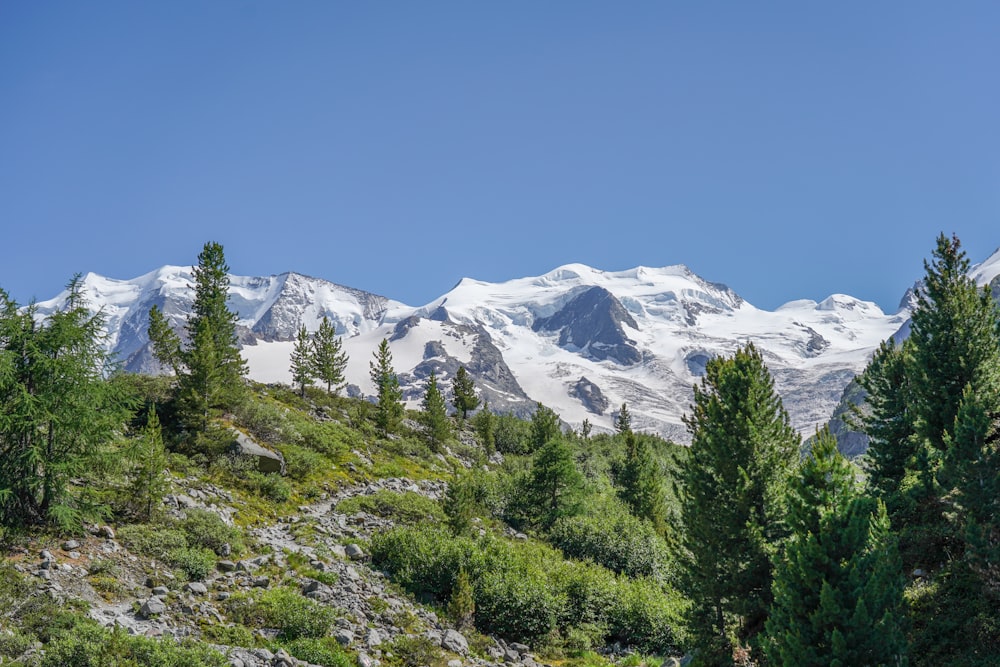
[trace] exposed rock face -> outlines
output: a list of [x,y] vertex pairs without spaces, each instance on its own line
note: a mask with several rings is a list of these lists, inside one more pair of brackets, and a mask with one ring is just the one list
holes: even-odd
[[612,360],[624,365],[631,365],[641,361],[642,356],[632,340],[625,333],[623,324],[637,330],[639,326],[618,299],[606,289],[596,286],[587,289],[574,298],[553,315],[535,320],[532,326],[533,331],[559,332],[559,346],[572,346],[587,356],[600,360]]
[[285,474],[285,462],[281,454],[264,448],[242,432],[233,429],[234,441],[230,448],[230,452],[236,455],[248,457],[253,460],[259,472]]
[[609,402],[598,386],[585,377],[582,377],[571,387],[570,394],[578,399],[582,402],[589,412],[598,415],[603,415],[609,406]]

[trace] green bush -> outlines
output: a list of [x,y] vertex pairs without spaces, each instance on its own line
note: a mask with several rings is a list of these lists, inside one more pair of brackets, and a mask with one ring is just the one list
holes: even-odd
[[206,645],[193,643],[178,643],[169,638],[160,640],[130,635],[122,628],[107,630],[92,622],[79,624],[74,630],[60,635],[48,644],[40,667],[96,667],[141,665],[147,667],[226,667],[229,663],[221,654]]
[[16,658],[20,656],[34,644],[34,637],[21,631],[17,628],[8,629],[0,630],[0,657],[5,658]]
[[318,452],[296,445],[283,445],[280,449],[285,461],[287,475],[294,480],[301,481],[318,471],[328,469],[332,466],[328,458]]
[[531,423],[508,414],[497,415],[494,427],[494,443],[497,451],[506,454],[528,454],[532,451],[531,428]]
[[613,638],[636,647],[645,652],[666,655],[676,651],[678,645],[682,644],[684,638],[678,632],[687,606],[679,594],[664,588],[662,584],[650,579],[621,580],[618,596],[609,611],[609,629]]
[[412,528],[399,528],[374,535],[371,547],[373,562],[378,566],[392,573],[396,582],[415,594],[430,594],[442,602],[450,598],[459,571],[465,567],[473,577],[472,566],[473,555],[479,550],[470,538],[453,538],[447,531],[437,527],[416,527]]
[[118,537],[127,548],[134,553],[151,557],[167,562],[171,553],[177,550],[187,547],[187,539],[184,531],[177,528],[162,525],[144,524],[133,524],[119,528]]
[[301,637],[294,640],[281,644],[293,657],[308,663],[325,667],[354,667],[355,662],[352,658],[339,644],[335,639],[330,637],[318,638]]
[[416,524],[429,519],[433,521],[443,521],[445,516],[440,504],[436,501],[411,491],[400,493],[382,489],[371,495],[355,496],[341,501],[337,506],[337,511],[344,514],[352,514],[363,511],[378,516],[392,519],[399,523]]
[[254,493],[268,500],[278,503],[282,503],[286,502],[290,499],[292,492],[292,488],[289,482],[277,474],[266,474],[255,471],[251,471],[246,476],[245,480]]
[[426,636],[411,636],[401,635],[393,640],[383,647],[384,652],[392,654],[392,658],[386,660],[394,667],[421,667],[438,663],[443,651]]
[[545,580],[545,574],[539,569],[527,568],[520,571],[491,571],[484,574],[475,585],[475,625],[480,631],[497,635],[508,640],[532,643],[547,635],[556,625],[556,620],[562,610],[560,602]]
[[285,641],[290,641],[300,638],[321,638],[327,634],[336,618],[335,611],[301,595],[291,588],[279,587],[259,593],[238,594],[226,601],[226,610],[232,621],[253,627],[260,628],[264,627],[275,628],[279,631],[278,638]]
[[613,571],[633,577],[653,577],[662,581],[666,581],[669,558],[666,544],[649,522],[635,517],[619,506],[615,506],[615,512],[593,516],[568,517],[556,521],[549,534],[550,541],[568,557],[582,560],[589,559]]
[[216,554],[210,550],[198,547],[185,547],[174,551],[169,554],[168,561],[172,566],[181,570],[190,581],[201,581],[214,571],[217,560]]
[[233,552],[237,554],[241,553],[243,549],[243,534],[239,528],[227,525],[220,516],[211,511],[199,509],[191,509],[186,511],[186,518],[179,523],[186,537],[188,546],[201,547],[220,554],[224,544],[229,544]]

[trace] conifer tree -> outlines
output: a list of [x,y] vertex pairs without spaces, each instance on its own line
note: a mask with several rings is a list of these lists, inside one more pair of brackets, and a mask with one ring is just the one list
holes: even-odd
[[290,369],[293,385],[299,385],[300,395],[304,398],[306,385],[311,383],[315,376],[313,362],[310,352],[311,340],[306,328],[303,323],[299,329],[296,340],[290,359]]
[[626,457],[618,477],[619,496],[629,507],[632,513],[637,517],[649,520],[661,536],[666,530],[666,503],[661,470],[647,441],[629,430],[621,435],[625,440]]
[[69,480],[80,475],[108,453],[110,443],[120,434],[131,413],[131,402],[118,384],[104,379],[112,366],[103,344],[103,317],[88,311],[78,275],[67,285],[68,295],[64,308],[40,320],[33,304],[23,309],[0,289],[0,520],[7,525],[54,521],[65,529],[79,528],[84,509],[67,489]]
[[198,256],[198,265],[193,268],[195,294],[191,313],[186,322],[187,347],[182,347],[179,339],[168,327],[159,309],[154,306],[150,313],[150,335],[154,354],[159,361],[179,371],[178,392],[178,405],[181,418],[187,427],[201,433],[207,430],[211,416],[217,411],[232,408],[242,400],[245,393],[244,377],[249,369],[240,355],[236,330],[237,315],[228,309],[229,268],[225,261],[223,249],[219,243],[208,242]]
[[370,377],[377,390],[377,400],[375,414],[376,424],[384,435],[395,432],[399,422],[402,418],[403,414],[402,393],[397,376],[393,367],[392,356],[387,339],[383,338],[377,350],[373,354],[375,360],[370,362]]
[[631,416],[627,408],[627,404],[623,403],[615,418],[614,426],[616,433],[620,435],[632,432],[631,425]]
[[471,377],[467,372],[464,366],[460,366],[453,380],[452,387],[453,403],[459,413],[461,419],[466,419],[469,412],[473,411],[479,404],[479,399],[476,394],[474,382]]
[[427,435],[431,445],[436,450],[451,437],[451,425],[446,412],[446,406],[444,398],[439,389],[435,373],[432,369],[422,403],[423,413],[422,417],[427,430]]
[[852,465],[837,451],[836,440],[826,430],[816,437],[810,455],[791,482],[788,519],[792,534],[783,555],[775,558],[774,599],[767,625],[767,652],[771,665],[787,667],[826,667],[836,665],[906,665],[903,625],[902,570],[883,504],[860,494]]
[[493,453],[496,448],[496,430],[497,418],[495,414],[490,410],[488,402],[484,402],[483,408],[473,418],[473,425],[480,438],[484,450],[488,453]]
[[345,383],[345,373],[348,362],[348,355],[343,350],[341,339],[336,336],[335,328],[328,318],[324,315],[318,330],[313,338],[312,359],[313,370],[317,379],[326,383],[328,394],[337,394]]
[[154,507],[160,503],[169,487],[168,481],[164,474],[167,464],[166,454],[160,424],[155,407],[151,405],[148,410],[147,422],[137,441],[133,454],[135,465],[132,475],[131,490],[132,502],[138,521],[149,521],[153,514]]
[[536,451],[545,446],[545,444],[561,435],[561,429],[558,415],[552,410],[541,403],[537,401],[535,410],[532,415],[530,424],[531,428],[531,439],[532,451]]
[[586,440],[590,437],[592,430],[592,426],[589,419],[585,418],[581,425],[581,437]]
[[570,448],[562,438],[557,436],[550,440],[537,451],[532,462],[528,492],[530,504],[538,516],[538,520],[542,527],[549,528],[561,517],[571,516],[579,510],[584,483],[583,477],[577,468]]
[[684,418],[693,438],[689,456],[683,460],[679,473],[684,532],[681,545],[682,587],[692,601],[691,619],[702,660],[709,665],[731,664],[734,646],[748,643],[753,646],[764,624],[771,601],[772,555],[788,532],[784,520],[784,497],[788,479],[798,460],[799,438],[790,423],[759,352],[752,344],[740,349],[731,357],[720,357],[710,360],[700,386],[696,386],[692,414]]

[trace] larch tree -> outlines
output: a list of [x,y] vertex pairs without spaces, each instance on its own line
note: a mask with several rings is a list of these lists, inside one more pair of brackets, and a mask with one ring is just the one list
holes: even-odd
[[377,349],[373,354],[374,360],[370,362],[370,376],[377,392],[377,399],[375,413],[375,423],[384,435],[394,432],[403,416],[402,391],[399,384],[398,377],[393,367],[392,355],[387,339],[383,338]]
[[348,362],[348,355],[343,349],[342,341],[336,334],[335,328],[328,318],[324,316],[316,333],[313,338],[311,355],[313,370],[317,379],[326,384],[328,394],[337,395],[345,383],[345,374]]
[[684,418],[693,438],[689,456],[683,460],[679,473],[679,491],[682,501],[681,586],[692,601],[690,615],[702,661],[708,665],[732,665],[733,650],[744,646],[759,651],[759,639],[772,599],[772,558],[787,533],[784,506],[788,480],[798,462],[800,441],[774,388],[773,381],[758,350],[751,344],[737,350],[733,356],[709,360],[700,386],[695,386],[693,412]]
[[101,314],[88,311],[78,275],[68,285],[64,308],[40,319],[33,304],[22,310],[5,292],[0,291],[0,520],[6,524],[26,524],[53,521],[65,529],[78,528],[87,510],[68,489],[69,480],[82,474],[103,457],[109,456],[111,444],[121,436],[133,406],[119,385],[105,380],[112,363],[104,347],[104,322]]
[[304,398],[306,385],[311,384],[315,376],[313,360],[311,354],[311,340],[306,327],[303,323],[299,329],[290,359],[290,369],[293,385],[299,387],[300,395]]

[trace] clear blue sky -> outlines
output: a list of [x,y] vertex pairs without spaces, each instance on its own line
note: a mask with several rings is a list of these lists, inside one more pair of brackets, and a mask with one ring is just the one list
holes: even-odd
[[994,2],[411,2],[255,1],[0,2],[0,284],[21,302],[52,297],[77,270],[128,279],[164,264],[192,264],[205,240],[222,242],[234,273],[267,274],[295,270],[420,305],[448,290],[464,275],[492,281],[542,273],[567,262],[582,262],[607,270],[684,263],[708,280],[725,282],[757,306],[772,308],[788,300],[846,292],[894,310],[903,291],[917,278],[939,232],[957,233],[976,262],[1000,245],[1000,5]]

